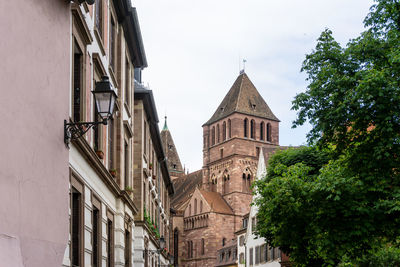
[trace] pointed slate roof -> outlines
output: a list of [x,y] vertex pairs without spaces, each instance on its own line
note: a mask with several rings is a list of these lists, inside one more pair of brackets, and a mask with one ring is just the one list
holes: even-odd
[[164,126],[160,134],[164,151],[167,159],[167,163],[168,169],[171,174],[171,176],[175,176],[178,174],[182,174],[183,170],[181,162],[176,148],[171,134],[167,126],[167,118],[165,115],[165,121]]
[[244,72],[239,75],[231,88],[217,109],[214,114],[204,125],[208,125],[213,123],[230,115],[235,112],[241,113],[264,118],[272,120],[279,121],[279,119],[273,114],[271,110],[248,77]]

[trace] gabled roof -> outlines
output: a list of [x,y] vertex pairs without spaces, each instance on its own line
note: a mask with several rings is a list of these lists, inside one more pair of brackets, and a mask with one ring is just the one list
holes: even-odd
[[164,150],[167,160],[168,169],[171,175],[174,176],[182,175],[183,174],[183,170],[181,162],[176,148],[171,134],[167,126],[167,118],[165,115],[165,123],[163,128],[161,132],[161,138]]
[[211,210],[217,213],[232,214],[233,214],[233,211],[226,201],[224,200],[220,194],[216,192],[212,192],[203,190],[199,190],[200,192],[211,208]]
[[178,210],[185,208],[185,204],[190,198],[196,188],[196,186],[200,186],[202,182],[203,172],[202,170],[198,170],[198,171],[191,173],[173,180],[174,190],[175,188],[175,193],[174,195],[171,203],[172,207]]
[[273,114],[271,110],[248,77],[244,72],[239,75],[231,88],[217,109],[214,114],[203,126],[211,124],[230,115],[235,112],[241,113],[264,118],[272,120],[279,121],[279,119]]

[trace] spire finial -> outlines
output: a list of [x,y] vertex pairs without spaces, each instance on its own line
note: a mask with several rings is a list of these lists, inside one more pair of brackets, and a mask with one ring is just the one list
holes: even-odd
[[165,120],[165,121],[164,125],[163,130],[168,130],[167,123],[167,117],[165,114],[165,118],[164,116]]
[[243,68],[240,72],[240,74],[246,73],[245,72],[245,63],[248,61],[245,59],[241,60],[243,61]]

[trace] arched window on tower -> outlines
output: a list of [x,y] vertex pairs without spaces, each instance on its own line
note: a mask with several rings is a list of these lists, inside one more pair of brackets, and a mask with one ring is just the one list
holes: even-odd
[[247,192],[251,192],[251,176],[249,173],[247,176]]
[[225,173],[223,179],[223,194],[225,194],[229,193],[229,181],[230,179],[229,174]]
[[203,203],[201,199],[200,201],[200,213],[204,212],[203,211]]
[[264,122],[261,122],[260,125],[260,140],[264,140],[264,126],[265,128]]
[[248,137],[248,120],[249,119],[245,118],[244,123],[244,137]]
[[242,175],[242,192],[247,192],[246,187],[247,189],[246,175],[244,172]]
[[255,121],[253,120],[251,120],[250,125],[250,138],[254,139],[255,137]]
[[226,139],[226,122],[225,121],[223,122],[222,133],[223,139],[221,140],[225,141]]
[[267,130],[267,141],[271,142],[272,138],[271,137],[271,124],[269,123],[267,123],[267,128],[266,126]]
[[232,120],[228,119],[228,137],[230,140],[231,136],[231,121]]
[[211,145],[215,145],[215,128],[213,125],[211,133]]
[[194,202],[194,215],[198,214],[197,213],[197,200],[195,197]]
[[220,143],[220,127],[218,123],[217,128],[217,137],[216,140],[217,138],[217,143]]

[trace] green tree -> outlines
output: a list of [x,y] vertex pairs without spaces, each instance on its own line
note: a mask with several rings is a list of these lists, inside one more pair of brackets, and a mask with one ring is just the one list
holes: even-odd
[[322,32],[314,51],[306,57],[301,70],[308,74],[309,85],[305,92],[297,95],[293,103],[293,109],[298,111],[298,118],[293,124],[295,128],[309,121],[313,127],[308,135],[309,143],[315,147],[277,153],[270,161],[266,178],[256,183],[256,191],[259,196],[255,202],[260,207],[258,233],[274,246],[278,246],[300,266],[337,266],[342,260],[363,267],[363,259],[387,260],[396,259],[400,226],[400,181],[399,177],[400,153],[400,6],[399,0],[377,0],[364,22],[367,30],[343,47],[337,43],[328,29]]

